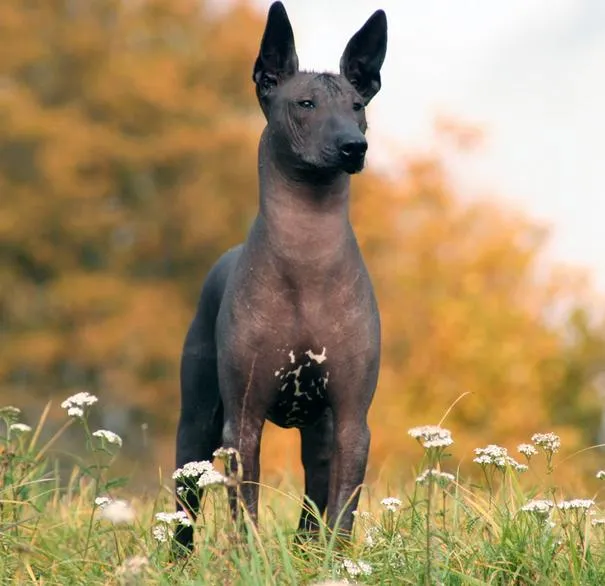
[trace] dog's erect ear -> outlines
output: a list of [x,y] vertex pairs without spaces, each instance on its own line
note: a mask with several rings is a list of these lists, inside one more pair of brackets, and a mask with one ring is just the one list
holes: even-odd
[[381,86],[380,70],[386,54],[387,38],[387,24],[386,15],[383,10],[377,10],[357,33],[349,41],[341,58],[340,65],[340,71],[351,83],[357,90],[367,104],[379,90]]
[[269,10],[266,26],[261,43],[259,54],[255,63],[253,74],[257,95],[261,103],[279,83],[298,72],[298,61],[292,28],[285,9],[282,3],[278,1],[272,4]]

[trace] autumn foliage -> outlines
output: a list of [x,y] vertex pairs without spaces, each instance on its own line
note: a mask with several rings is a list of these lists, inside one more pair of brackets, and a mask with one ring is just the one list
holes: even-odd
[[[130,440],[132,458],[147,448],[145,460],[171,469],[178,404],[178,362],[184,336],[205,274],[222,250],[244,238],[257,206],[256,146],[262,123],[250,76],[265,18],[243,3],[218,12],[201,0],[87,1],[47,0],[43,2],[0,2],[0,295],[0,402],[20,404],[34,417],[45,402],[85,388],[104,398],[103,423]],[[384,329],[383,361],[378,393],[370,415],[373,434],[371,468],[376,472],[382,465],[407,472],[406,459],[416,447],[404,432],[413,424],[436,423],[463,393],[445,421],[455,434],[458,455],[494,441],[514,446],[537,431],[557,431],[570,451],[598,442],[601,405],[592,380],[605,355],[604,329],[591,318],[587,292],[570,269],[559,270],[543,258],[548,232],[530,219],[491,200],[470,201],[461,197],[447,172],[447,154],[437,151],[400,160],[390,177],[368,170],[354,180],[353,220],[377,290]],[[298,466],[298,434],[269,428],[262,452],[266,471]],[[451,142],[452,132],[463,147],[470,137],[448,127],[439,131],[436,143]]]

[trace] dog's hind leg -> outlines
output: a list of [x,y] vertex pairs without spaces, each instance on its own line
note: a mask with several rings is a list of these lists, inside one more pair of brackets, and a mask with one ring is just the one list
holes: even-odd
[[[176,465],[179,469],[189,462],[207,460],[212,461],[214,452],[221,444],[223,420],[223,409],[218,387],[216,368],[216,359],[196,356],[186,344],[181,364],[182,403],[177,435]],[[195,483],[197,478],[177,480],[177,510],[186,509],[190,516],[195,520],[199,511],[199,501],[202,491]],[[175,534],[176,542],[187,550],[191,550],[193,546],[193,526],[178,525]]]
[[327,505],[330,474],[330,464],[333,447],[333,414],[331,408],[327,407],[317,422],[312,425],[301,429],[301,442],[302,460],[305,473],[305,500],[299,522],[298,531],[301,535],[317,532],[319,528],[318,520],[310,507],[311,502],[316,507],[320,516],[324,513]]
[[[219,388],[215,339],[216,321],[229,271],[240,252],[241,247],[237,246],[225,253],[209,272],[200,297],[196,314],[187,334],[182,354],[180,375],[181,385],[181,411],[177,434],[176,465],[179,469],[189,462],[206,460],[212,461],[214,451],[222,444],[223,408]],[[201,491],[195,483],[195,479],[190,479],[189,483],[177,480],[177,510],[185,509],[195,519],[199,511],[199,498]],[[179,525],[175,534],[177,547],[182,553],[193,548],[193,530],[191,526]]]

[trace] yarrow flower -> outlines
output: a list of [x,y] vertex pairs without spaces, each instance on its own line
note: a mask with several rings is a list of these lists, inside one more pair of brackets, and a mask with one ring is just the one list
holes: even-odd
[[484,448],[477,448],[473,450],[476,456],[472,461],[482,466],[492,465],[500,469],[506,469],[507,467],[511,467],[519,472],[523,472],[527,470],[527,466],[519,463],[513,458],[509,456],[506,448],[494,444],[490,444]]
[[547,517],[554,506],[554,504],[551,500],[541,499],[537,499],[528,501],[522,508],[521,506],[521,511],[534,513],[540,516]]
[[453,444],[453,440],[449,430],[436,425],[426,425],[424,426],[415,427],[408,430],[408,434],[413,438],[418,440],[425,449],[438,448],[443,448]]
[[121,437],[117,434],[111,431],[107,430],[98,430],[93,432],[92,436],[101,438],[111,444],[115,444],[121,447],[122,445],[122,441]]
[[425,469],[416,479],[416,483],[422,485],[426,483],[430,477],[435,480],[437,484],[441,487],[446,487],[450,483],[455,481],[455,476],[449,473],[440,471],[436,469]]
[[596,478],[600,480],[605,479],[605,470],[599,470],[596,474]]
[[370,575],[372,572],[372,567],[368,563],[361,561],[355,562],[349,559],[343,559],[342,566],[351,577],[355,577],[361,575]]
[[358,511],[357,510],[353,511],[353,517],[357,517],[360,519],[367,520],[371,519],[371,514],[367,511]]
[[86,408],[91,406],[98,401],[97,397],[85,391],[74,394],[61,403],[61,407],[66,410],[69,417],[83,417]]
[[219,448],[213,452],[213,456],[216,458],[223,459],[227,458],[238,453],[236,449],[231,447],[229,448],[221,447]]
[[11,432],[22,433],[27,433],[31,432],[32,428],[28,425],[21,423],[14,423],[9,426],[9,431]]
[[161,543],[164,543],[173,537],[173,531],[165,524],[160,524],[155,526],[154,526],[152,530],[152,534],[155,540]]
[[105,507],[107,505],[112,502],[112,499],[108,497],[102,496],[103,497],[99,497],[95,498],[95,505],[101,508]]
[[605,518],[596,518],[591,521],[592,526],[605,526]]
[[173,479],[178,480],[193,479],[198,478],[197,485],[202,488],[210,485],[219,484],[224,484],[227,482],[227,478],[215,469],[212,463],[208,461],[197,461],[195,462],[188,462],[181,468],[176,469],[172,476]]
[[574,499],[570,500],[564,500],[557,504],[558,508],[561,510],[573,510],[578,509],[583,510],[587,510],[595,505],[595,501],[591,499]]
[[557,453],[561,445],[561,441],[559,436],[551,432],[547,433],[538,433],[534,434],[531,438],[535,445],[542,448],[546,452],[552,454]]
[[529,460],[530,458],[538,453],[536,449],[532,444],[522,443],[517,446],[517,451],[522,454]]
[[185,512],[181,510],[173,513],[163,512],[159,512],[155,514],[156,520],[169,524],[173,522],[186,526],[191,526],[192,522]]
[[386,511],[395,512],[400,508],[402,503],[401,500],[395,497],[387,497],[381,500],[381,504],[385,507]]
[[135,515],[134,510],[129,503],[123,500],[113,500],[101,507],[101,516],[105,519],[115,524],[130,523],[134,521]]
[[0,417],[11,420],[17,419],[21,413],[21,411],[19,408],[12,406],[5,406],[0,408]]

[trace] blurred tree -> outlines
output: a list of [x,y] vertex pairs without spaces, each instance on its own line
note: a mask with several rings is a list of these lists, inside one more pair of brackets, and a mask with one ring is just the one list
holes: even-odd
[[[178,363],[182,342],[205,272],[224,249],[243,238],[256,209],[256,146],[262,122],[250,78],[264,19],[242,3],[216,13],[202,0],[90,1],[49,0],[45,2],[0,2],[0,235],[0,399],[25,406],[85,388],[101,396],[102,422],[136,442],[135,423],[149,422],[157,460],[171,468],[178,403]],[[402,160],[400,173],[389,179],[370,170],[354,179],[353,218],[378,292],[384,328],[384,355],[379,391],[372,411],[373,463],[419,454],[403,431],[413,424],[437,422],[462,392],[470,391],[447,416],[462,454],[491,441],[524,441],[535,431],[558,430],[573,449],[594,438],[600,415],[589,371],[605,355],[602,329],[578,318],[586,313],[583,292],[543,261],[547,231],[521,215],[485,201],[466,202],[453,188],[442,154]],[[271,425],[263,446],[265,463],[274,471],[298,461],[297,433],[276,431]],[[466,152],[480,141],[480,131],[439,119],[440,140]]]

